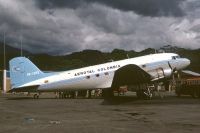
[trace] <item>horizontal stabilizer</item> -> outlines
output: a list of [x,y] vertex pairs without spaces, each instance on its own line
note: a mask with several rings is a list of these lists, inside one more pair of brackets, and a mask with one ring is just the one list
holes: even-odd
[[30,86],[24,87],[14,88],[8,91],[11,92],[37,92],[37,90],[39,86],[40,85],[33,85],[35,86]]

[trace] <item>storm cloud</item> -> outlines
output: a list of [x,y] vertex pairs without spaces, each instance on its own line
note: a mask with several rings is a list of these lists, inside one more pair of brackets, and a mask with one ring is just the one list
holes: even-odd
[[73,8],[75,9],[83,5],[87,5],[93,3],[97,3],[105,5],[124,11],[133,11],[141,15],[148,16],[182,16],[184,15],[184,11],[180,8],[180,4],[186,0],[37,0],[37,4],[41,9],[60,8]]
[[7,43],[18,48],[22,39],[24,49],[25,49],[34,53],[46,53],[56,55],[68,54],[69,53],[86,49],[95,49],[103,51],[111,51],[116,48],[139,51],[149,47],[158,48],[170,44],[180,47],[196,49],[196,48],[200,48],[200,0],[142,0],[86,0],[34,0],[5,0],[0,0],[0,30],[3,37],[3,33],[5,30]]

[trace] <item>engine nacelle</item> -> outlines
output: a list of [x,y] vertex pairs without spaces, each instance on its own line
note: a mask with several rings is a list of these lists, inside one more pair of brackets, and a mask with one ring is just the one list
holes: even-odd
[[165,78],[166,77],[167,78],[171,77],[172,73],[173,73],[171,69],[169,68],[170,69],[165,69],[163,70]]

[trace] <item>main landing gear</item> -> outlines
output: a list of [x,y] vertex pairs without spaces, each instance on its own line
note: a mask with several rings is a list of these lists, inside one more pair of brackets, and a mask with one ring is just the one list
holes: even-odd
[[138,99],[144,99],[148,100],[152,99],[153,95],[153,92],[155,87],[154,86],[150,86],[145,84],[143,85],[139,85],[139,88],[136,92],[136,96],[137,94]]
[[[153,85],[143,84],[141,84],[136,86],[130,90],[129,91],[137,92],[136,93],[136,95],[138,99],[143,99],[148,100],[152,99],[152,98],[154,94],[155,86]],[[105,101],[106,100],[112,100],[118,96],[114,96],[114,92],[112,88],[106,88],[108,89],[104,89],[102,92],[102,95]]]

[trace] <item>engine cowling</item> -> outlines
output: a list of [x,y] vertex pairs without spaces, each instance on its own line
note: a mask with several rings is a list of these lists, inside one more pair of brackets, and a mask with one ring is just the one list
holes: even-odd
[[167,78],[171,77],[172,74],[172,72],[173,74],[172,69],[168,68],[170,69],[164,69],[163,72],[164,72],[164,76]]

